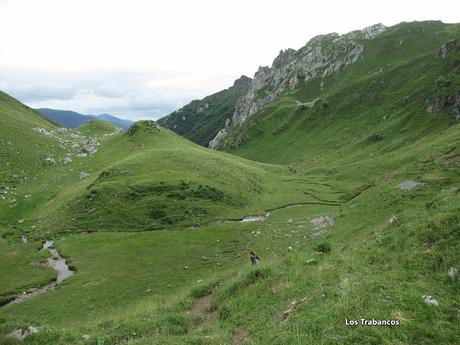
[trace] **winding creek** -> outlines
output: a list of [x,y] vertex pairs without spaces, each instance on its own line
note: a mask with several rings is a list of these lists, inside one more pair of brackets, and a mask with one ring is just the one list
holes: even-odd
[[[29,289],[28,291],[18,295],[11,301],[3,306],[4,307],[11,305],[20,303],[50,290],[54,289],[66,279],[75,274],[68,266],[65,259],[61,257],[58,251],[54,246],[54,241],[48,239],[43,245],[40,251],[44,251],[46,250],[51,254],[47,261],[47,266],[52,268],[57,274],[56,281],[41,287]],[[288,204],[266,210],[268,214],[264,215],[252,215],[237,219],[219,221],[215,223],[237,223],[260,222],[265,221],[270,215],[271,211],[279,210],[284,208],[299,207],[311,205],[318,205],[339,206],[339,203],[325,202],[302,202],[300,203],[296,203]],[[27,243],[27,237],[22,236],[23,243]]]
[[10,305],[17,304],[30,299],[34,297],[50,290],[54,289],[66,279],[75,273],[71,270],[70,270],[67,264],[65,259],[61,257],[61,256],[57,250],[54,246],[54,241],[48,239],[43,245],[40,251],[44,251],[46,250],[51,254],[47,261],[47,265],[53,269],[57,274],[56,281],[53,282],[42,287],[30,289],[27,293],[25,292],[16,296],[13,300],[3,306],[6,307]]

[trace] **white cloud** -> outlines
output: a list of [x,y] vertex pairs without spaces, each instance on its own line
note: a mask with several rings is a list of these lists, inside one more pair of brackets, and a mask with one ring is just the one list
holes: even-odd
[[2,0],[0,4],[0,30],[3,34],[0,49],[0,88],[30,105],[56,107],[91,113],[105,112],[132,117],[155,117],[169,112],[196,97],[201,97],[229,86],[243,73],[251,77],[259,65],[269,65],[280,50],[288,47],[299,48],[315,35],[334,31],[343,33],[379,22],[390,25],[403,21],[438,19],[448,22],[460,22],[460,3],[448,0],[407,2],[392,0],[378,2],[366,1],[324,1],[286,0],[282,2],[267,0],[235,0],[231,1],[203,0],[190,1],[184,0],[153,1],[147,0],[85,0],[73,1],[51,0]]

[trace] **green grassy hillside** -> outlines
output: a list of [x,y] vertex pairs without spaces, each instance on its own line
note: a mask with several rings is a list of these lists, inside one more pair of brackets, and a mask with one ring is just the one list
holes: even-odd
[[[37,214],[43,221],[37,228],[46,232],[91,231],[133,231],[163,229],[173,226],[195,226],[228,219],[238,219],[250,214],[265,214],[266,210],[292,202],[315,201],[312,197],[304,194],[286,181],[292,173],[286,167],[257,163],[226,154],[205,149],[186,140],[166,129],[151,127],[149,123],[140,123],[137,130],[131,129],[126,133],[104,138],[97,153],[90,158],[81,159],[67,175],[69,184],[41,207]],[[82,181],[81,172],[90,175]]]
[[[75,273],[56,288],[21,303],[0,307],[0,344],[199,344],[206,345],[235,344],[344,344],[457,344],[460,336],[460,280],[454,269],[460,269],[460,124],[457,115],[459,52],[454,43],[448,51],[439,48],[459,35],[458,25],[425,22],[400,24],[367,41],[361,59],[324,79],[322,85],[313,79],[292,92],[286,92],[229,133],[222,145],[228,152],[210,150],[193,143],[150,121],[136,123],[127,132],[117,133],[100,123],[77,130],[60,130],[23,105],[5,95],[6,102],[0,103],[2,152],[2,192],[0,202],[0,304],[4,304],[19,294],[49,283],[55,276],[46,263],[48,253],[38,251],[45,239],[54,239],[56,247]],[[347,326],[346,320],[398,320],[398,326]],[[40,331],[20,341],[10,336],[11,331],[36,326]],[[247,252],[254,251],[262,258],[259,266],[251,266]],[[266,216],[261,221],[241,222],[245,216]]]
[[356,153],[362,158],[368,155],[392,151],[434,132],[440,131],[458,123],[455,113],[458,109],[458,105],[435,107],[434,111],[427,111],[430,106],[451,95],[456,95],[460,92],[459,75],[460,48],[456,48],[444,57],[439,53],[442,46],[451,40],[460,36],[460,25],[445,25],[440,22],[402,23],[390,28],[374,39],[365,41],[363,56],[357,62],[322,80],[318,78],[307,82],[293,92],[288,92],[251,117],[240,126],[235,127],[220,145],[228,151],[247,158],[270,162],[285,163],[320,157],[333,160]]
[[107,121],[103,120],[90,120],[79,127],[78,126],[78,131],[84,135],[91,136],[100,136],[109,135],[113,133],[117,130],[118,127],[111,123]]

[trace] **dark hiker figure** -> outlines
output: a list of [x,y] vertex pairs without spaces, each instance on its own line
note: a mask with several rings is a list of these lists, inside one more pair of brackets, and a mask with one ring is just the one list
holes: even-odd
[[254,252],[250,252],[250,258],[252,265],[257,265],[259,263],[260,259]]

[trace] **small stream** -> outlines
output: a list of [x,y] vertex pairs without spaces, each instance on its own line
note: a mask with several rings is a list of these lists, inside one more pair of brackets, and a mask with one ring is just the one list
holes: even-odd
[[67,264],[65,259],[61,257],[58,251],[54,247],[54,241],[48,239],[43,245],[43,246],[40,250],[41,252],[46,250],[51,254],[47,262],[49,267],[51,267],[57,274],[56,281],[42,287],[30,289],[29,292],[17,295],[15,299],[3,306],[5,307],[14,304],[20,303],[50,290],[54,289],[66,279],[75,273],[71,270],[70,270]]
[[257,215],[246,216],[246,217],[238,219],[230,219],[222,220],[215,222],[218,224],[238,223],[258,222],[266,220],[269,215],[268,213],[267,216]]
[[265,221],[267,217],[265,216],[256,215],[254,216],[249,216],[245,217],[241,220],[239,221],[244,223],[248,222]]
[[65,259],[62,258],[58,252],[54,247],[54,241],[46,241],[43,246],[42,250],[48,250],[51,255],[48,259],[49,266],[53,268],[57,273],[56,283],[59,284],[64,280],[73,275],[75,273],[70,270],[67,264]]

